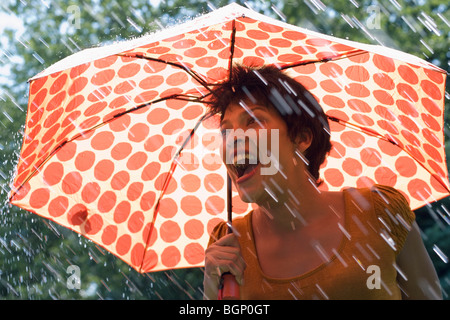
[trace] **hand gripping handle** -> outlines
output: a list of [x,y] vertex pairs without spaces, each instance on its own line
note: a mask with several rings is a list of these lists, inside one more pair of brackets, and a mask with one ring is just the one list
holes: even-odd
[[220,284],[219,289],[218,299],[221,300],[239,300],[240,298],[239,290],[239,286],[235,278],[231,273],[227,272],[222,275]]

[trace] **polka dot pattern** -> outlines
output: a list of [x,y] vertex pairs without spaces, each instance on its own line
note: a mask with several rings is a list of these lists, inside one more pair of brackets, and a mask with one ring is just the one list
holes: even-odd
[[[201,99],[207,90],[197,81],[182,69],[190,67],[205,83],[214,84],[227,78],[233,20],[236,28],[234,62],[254,65],[271,64],[285,68],[289,74],[312,91],[329,116],[340,122],[331,121],[333,148],[321,171],[325,190],[339,190],[346,186],[365,187],[378,183],[396,187],[404,193],[413,208],[448,195],[448,181],[443,144],[442,122],[445,77],[443,72],[425,63],[414,65],[375,53],[354,48],[335,39],[321,38],[302,29],[277,22],[259,21],[248,12],[244,18],[240,12],[224,14],[219,10],[209,19],[202,17],[189,23],[183,33],[171,37],[153,36],[147,43],[118,54],[111,54],[31,81],[29,102],[25,133],[13,189],[22,186],[12,199],[12,203],[56,222],[82,234],[118,256],[140,272],[144,272],[203,265],[205,247],[213,227],[226,218],[226,173],[221,161],[218,149],[211,138],[217,134],[217,121],[212,119],[202,122],[177,159],[173,159],[179,149],[206,110],[202,103],[167,98],[182,94]],[[232,195],[234,215],[244,215],[252,207],[240,200],[236,192]],[[298,65],[302,61],[315,61],[329,58],[333,61]],[[342,121],[353,125],[343,126]]]

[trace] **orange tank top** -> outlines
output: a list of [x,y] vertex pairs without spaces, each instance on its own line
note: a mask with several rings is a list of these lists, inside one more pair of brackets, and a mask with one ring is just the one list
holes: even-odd
[[[334,255],[312,270],[292,278],[275,278],[265,275],[259,264],[252,229],[252,211],[243,217],[234,219],[233,226],[239,236],[241,251],[247,265],[244,274],[244,283],[240,288],[240,295],[242,300],[257,300],[261,299],[274,300],[305,299],[303,300],[322,299],[344,300],[349,299],[367,300],[372,299],[401,299],[401,291],[397,283],[396,256],[402,248],[411,225],[415,217],[403,195],[393,188],[379,185],[375,185],[372,189],[366,188],[360,189],[350,188],[344,190],[345,204],[345,225],[343,229],[344,236],[339,247],[334,251]],[[211,235],[210,244],[227,233],[227,226],[224,222],[217,225]]]

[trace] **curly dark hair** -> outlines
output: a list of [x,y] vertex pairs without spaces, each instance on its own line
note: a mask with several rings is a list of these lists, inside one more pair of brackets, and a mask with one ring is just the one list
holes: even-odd
[[239,65],[234,65],[231,71],[231,78],[213,88],[209,106],[210,114],[219,114],[222,119],[228,106],[233,103],[244,101],[261,104],[265,106],[274,108],[286,123],[290,139],[295,142],[299,136],[302,140],[305,133],[309,130],[313,137],[311,146],[303,153],[309,163],[308,168],[310,173],[316,180],[317,185],[321,183],[319,169],[331,149],[329,121],[320,105],[311,93],[301,84],[276,67],[271,65],[260,67],[251,67]]

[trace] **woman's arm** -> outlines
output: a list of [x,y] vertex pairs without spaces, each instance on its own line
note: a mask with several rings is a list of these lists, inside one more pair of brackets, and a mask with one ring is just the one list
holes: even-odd
[[417,223],[414,222],[403,247],[399,254],[398,254],[396,262],[400,270],[406,278],[399,274],[397,277],[398,282],[402,290],[403,299],[419,300],[438,299],[442,299],[441,289],[436,271],[423,243]]

